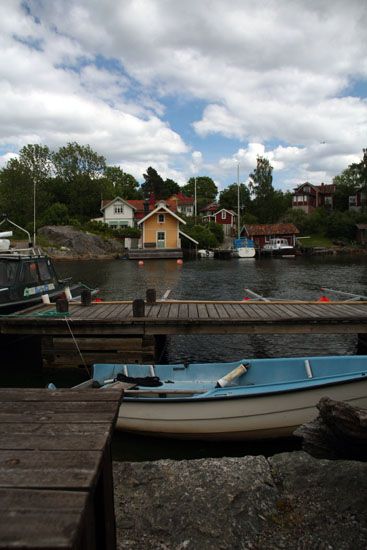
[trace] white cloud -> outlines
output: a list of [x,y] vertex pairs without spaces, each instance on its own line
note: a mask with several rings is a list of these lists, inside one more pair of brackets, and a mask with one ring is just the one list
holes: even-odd
[[[257,154],[268,155],[276,173],[286,174],[285,186],[299,175],[329,179],[360,154],[367,136],[367,103],[364,97],[350,97],[352,84],[367,77],[367,4],[360,0],[321,0],[314,2],[303,0],[231,0],[211,0],[176,2],[169,0],[63,0],[29,0],[25,2],[5,0],[0,23],[0,144],[14,146],[14,150],[29,142],[38,141],[55,148],[73,140],[89,144],[111,162],[141,174],[151,164],[167,176],[184,180],[197,171],[210,170],[213,178],[230,173],[234,162],[239,161],[243,172],[254,169]],[[170,110],[165,104],[173,98],[200,102],[200,110],[193,111],[179,126],[184,138],[169,125]],[[205,139],[213,136],[224,137],[237,141],[232,154],[223,159],[206,149]]]

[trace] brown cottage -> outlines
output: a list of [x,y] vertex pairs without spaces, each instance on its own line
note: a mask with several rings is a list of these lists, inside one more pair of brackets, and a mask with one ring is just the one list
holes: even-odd
[[285,238],[291,246],[295,246],[296,242],[296,237],[299,233],[299,231],[295,225],[291,223],[281,223],[277,224],[246,224],[242,231],[242,235],[253,239],[256,247],[262,249],[265,244],[272,238]]

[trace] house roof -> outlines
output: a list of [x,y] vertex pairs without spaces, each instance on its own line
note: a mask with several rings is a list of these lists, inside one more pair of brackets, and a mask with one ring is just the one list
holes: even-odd
[[186,224],[186,221],[185,221],[176,214],[169,208],[163,203],[159,203],[157,207],[146,215],[141,219],[138,221],[138,225],[139,225],[144,222],[153,215],[157,213],[162,210],[171,215],[175,218],[181,223]]
[[232,210],[230,210],[223,208],[221,209],[217,211],[216,211],[214,215],[216,215],[223,211],[227,212],[233,216],[236,216],[236,213]]
[[280,235],[299,234],[299,230],[294,224],[290,223],[281,223],[277,224],[245,224],[244,228],[248,236],[257,236]]
[[168,201],[174,201],[178,203],[176,204],[183,205],[185,204],[190,205],[194,203],[194,199],[193,197],[189,197],[180,192],[179,193],[171,195],[168,199]]
[[102,211],[108,206],[118,201],[122,202],[127,205],[130,206],[135,209],[135,207],[128,201],[118,196],[113,199],[102,199],[101,204],[101,208],[100,210]]
[[333,193],[336,191],[336,185],[334,184],[326,184],[322,183],[319,185],[314,185],[308,182],[304,182],[296,187],[294,190],[295,193],[301,191],[303,187],[307,185],[308,186],[312,188],[316,191],[322,194],[326,194]]
[[356,227],[360,230],[366,230],[367,228],[367,224],[361,223],[360,224],[356,224]]
[[200,209],[200,211],[205,212],[209,211],[214,212],[217,210],[219,205],[217,203],[213,202]]

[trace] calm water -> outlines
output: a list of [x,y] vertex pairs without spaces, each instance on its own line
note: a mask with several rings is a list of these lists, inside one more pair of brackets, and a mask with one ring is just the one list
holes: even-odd
[[[107,262],[65,262],[56,264],[61,275],[71,275],[75,279],[81,280],[91,286],[100,288],[100,297],[104,299],[127,299],[144,298],[146,289],[155,287],[158,297],[163,295],[167,289],[171,290],[170,297],[176,299],[227,299],[242,300],[245,296],[245,287],[266,297],[285,299],[304,299],[317,300],[323,293],[319,288],[326,287],[342,291],[363,294],[367,294],[367,257],[326,257],[276,259],[248,259],[223,261],[210,259],[185,262],[181,267],[173,260],[146,261],[144,267],[139,267],[137,261],[119,260]],[[319,335],[291,335],[287,336],[273,335],[260,336],[254,335],[223,335],[218,336],[192,335],[170,337],[163,358],[165,362],[172,363],[180,361],[230,361],[245,357],[262,357],[308,355],[351,354],[356,353],[356,337],[346,335],[329,336]]]
[[[106,300],[144,298],[147,288],[156,288],[158,298],[170,289],[170,297],[176,299],[227,299],[242,300],[246,294],[244,289],[248,288],[266,297],[286,299],[318,299],[323,293],[319,288],[324,287],[361,294],[367,294],[367,257],[328,257],[281,259],[248,259],[224,261],[210,259],[184,262],[181,267],[173,260],[146,261],[144,267],[139,267],[138,262],[125,260],[77,262],[59,262],[56,266],[60,276],[70,276],[100,290],[100,297]],[[162,360],[169,363],[184,361],[232,361],[240,358],[308,355],[347,354],[356,353],[356,337],[349,335],[268,335],[264,336],[250,335],[221,336],[191,335],[170,337]],[[113,443],[113,455],[116,460],[149,460],[161,458],[199,458],[207,456],[241,456],[247,454],[272,454],[276,452],[298,448],[299,443],[292,440],[264,444],[243,443],[208,444],[151,439],[116,433]],[[72,371],[53,371],[48,369],[41,373],[20,375],[18,380],[12,380],[12,385],[23,385],[44,386],[45,382],[53,381],[60,386],[69,386],[78,382],[83,373]]]

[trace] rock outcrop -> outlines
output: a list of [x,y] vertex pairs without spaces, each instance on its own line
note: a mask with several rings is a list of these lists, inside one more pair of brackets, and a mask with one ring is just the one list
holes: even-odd
[[367,464],[362,462],[318,460],[303,452],[282,453],[269,458],[249,456],[238,458],[207,459],[187,461],[162,460],[157,462],[127,463],[114,463],[115,507],[118,538],[118,548],[126,550],[151,548],[165,550],[201,549],[272,549],[277,548],[357,550],[367,548]]
[[106,239],[96,235],[80,231],[71,226],[45,226],[38,231],[38,235],[50,245],[42,248],[51,256],[56,259],[102,259],[115,258],[123,253],[123,247],[124,243],[115,239]]

